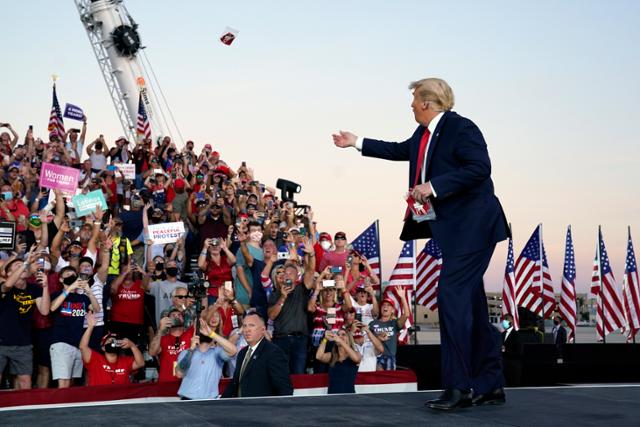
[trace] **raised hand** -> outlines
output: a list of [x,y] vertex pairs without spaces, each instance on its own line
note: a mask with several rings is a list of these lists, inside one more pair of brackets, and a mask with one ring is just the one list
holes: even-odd
[[345,131],[341,131],[337,134],[333,134],[332,136],[334,144],[335,145],[340,148],[345,148],[355,146],[357,140],[357,136],[351,132]]

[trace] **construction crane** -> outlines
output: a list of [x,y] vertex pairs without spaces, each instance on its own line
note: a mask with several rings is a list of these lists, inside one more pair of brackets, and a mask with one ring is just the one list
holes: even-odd
[[123,130],[131,141],[135,141],[139,99],[141,95],[149,120],[153,138],[175,134],[183,145],[185,143],[171,111],[142,45],[137,23],[132,18],[122,0],[74,0],[107,87]]

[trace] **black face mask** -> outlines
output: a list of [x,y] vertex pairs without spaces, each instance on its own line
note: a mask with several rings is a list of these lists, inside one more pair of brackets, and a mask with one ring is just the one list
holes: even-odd
[[214,340],[213,339],[206,335],[200,334],[199,333],[200,343],[210,343]]
[[156,271],[159,271],[164,269],[164,263],[156,263],[156,268],[155,266]]
[[161,222],[162,220],[162,218],[156,217],[152,217],[152,223],[156,224]]
[[553,325],[559,325],[559,323],[561,322],[557,321],[552,322],[555,324]]
[[178,268],[176,267],[168,267],[166,270],[168,276],[175,277],[177,277],[178,273]]
[[77,279],[77,276],[75,275],[71,275],[73,276],[69,276],[63,279],[63,283],[68,286],[72,285]]

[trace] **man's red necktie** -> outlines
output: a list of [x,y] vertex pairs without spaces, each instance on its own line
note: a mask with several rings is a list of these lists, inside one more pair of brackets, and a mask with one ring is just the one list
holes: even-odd
[[413,186],[414,187],[420,183],[422,169],[424,166],[424,162],[426,154],[428,142],[430,136],[430,132],[428,128],[426,128],[421,139],[419,148],[418,157],[418,163],[416,169],[416,173]]
[[[413,186],[414,187],[420,183],[422,169],[424,165],[425,156],[426,156],[427,147],[430,135],[430,132],[428,128],[425,128],[425,130],[422,137],[421,137],[418,155],[418,162],[416,166],[416,173]],[[411,213],[409,208],[407,207],[404,218],[405,222],[409,217]]]

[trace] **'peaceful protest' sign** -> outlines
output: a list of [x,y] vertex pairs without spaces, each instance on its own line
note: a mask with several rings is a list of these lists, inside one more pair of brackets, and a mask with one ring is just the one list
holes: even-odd
[[76,212],[77,217],[88,215],[96,211],[96,206],[100,205],[103,210],[107,210],[107,204],[102,190],[96,190],[85,194],[80,194],[73,197],[72,202]]
[[42,187],[52,189],[57,189],[68,194],[74,194],[78,185],[80,171],[77,169],[43,162],[41,168],[39,184]]
[[182,222],[173,222],[169,223],[148,225],[148,227],[150,240],[152,240],[154,244],[163,244],[175,242],[181,238],[185,232],[184,223]]
[[135,164],[123,163],[116,163],[115,166],[116,166],[118,170],[122,171],[124,178],[124,179],[133,180],[135,179]]

